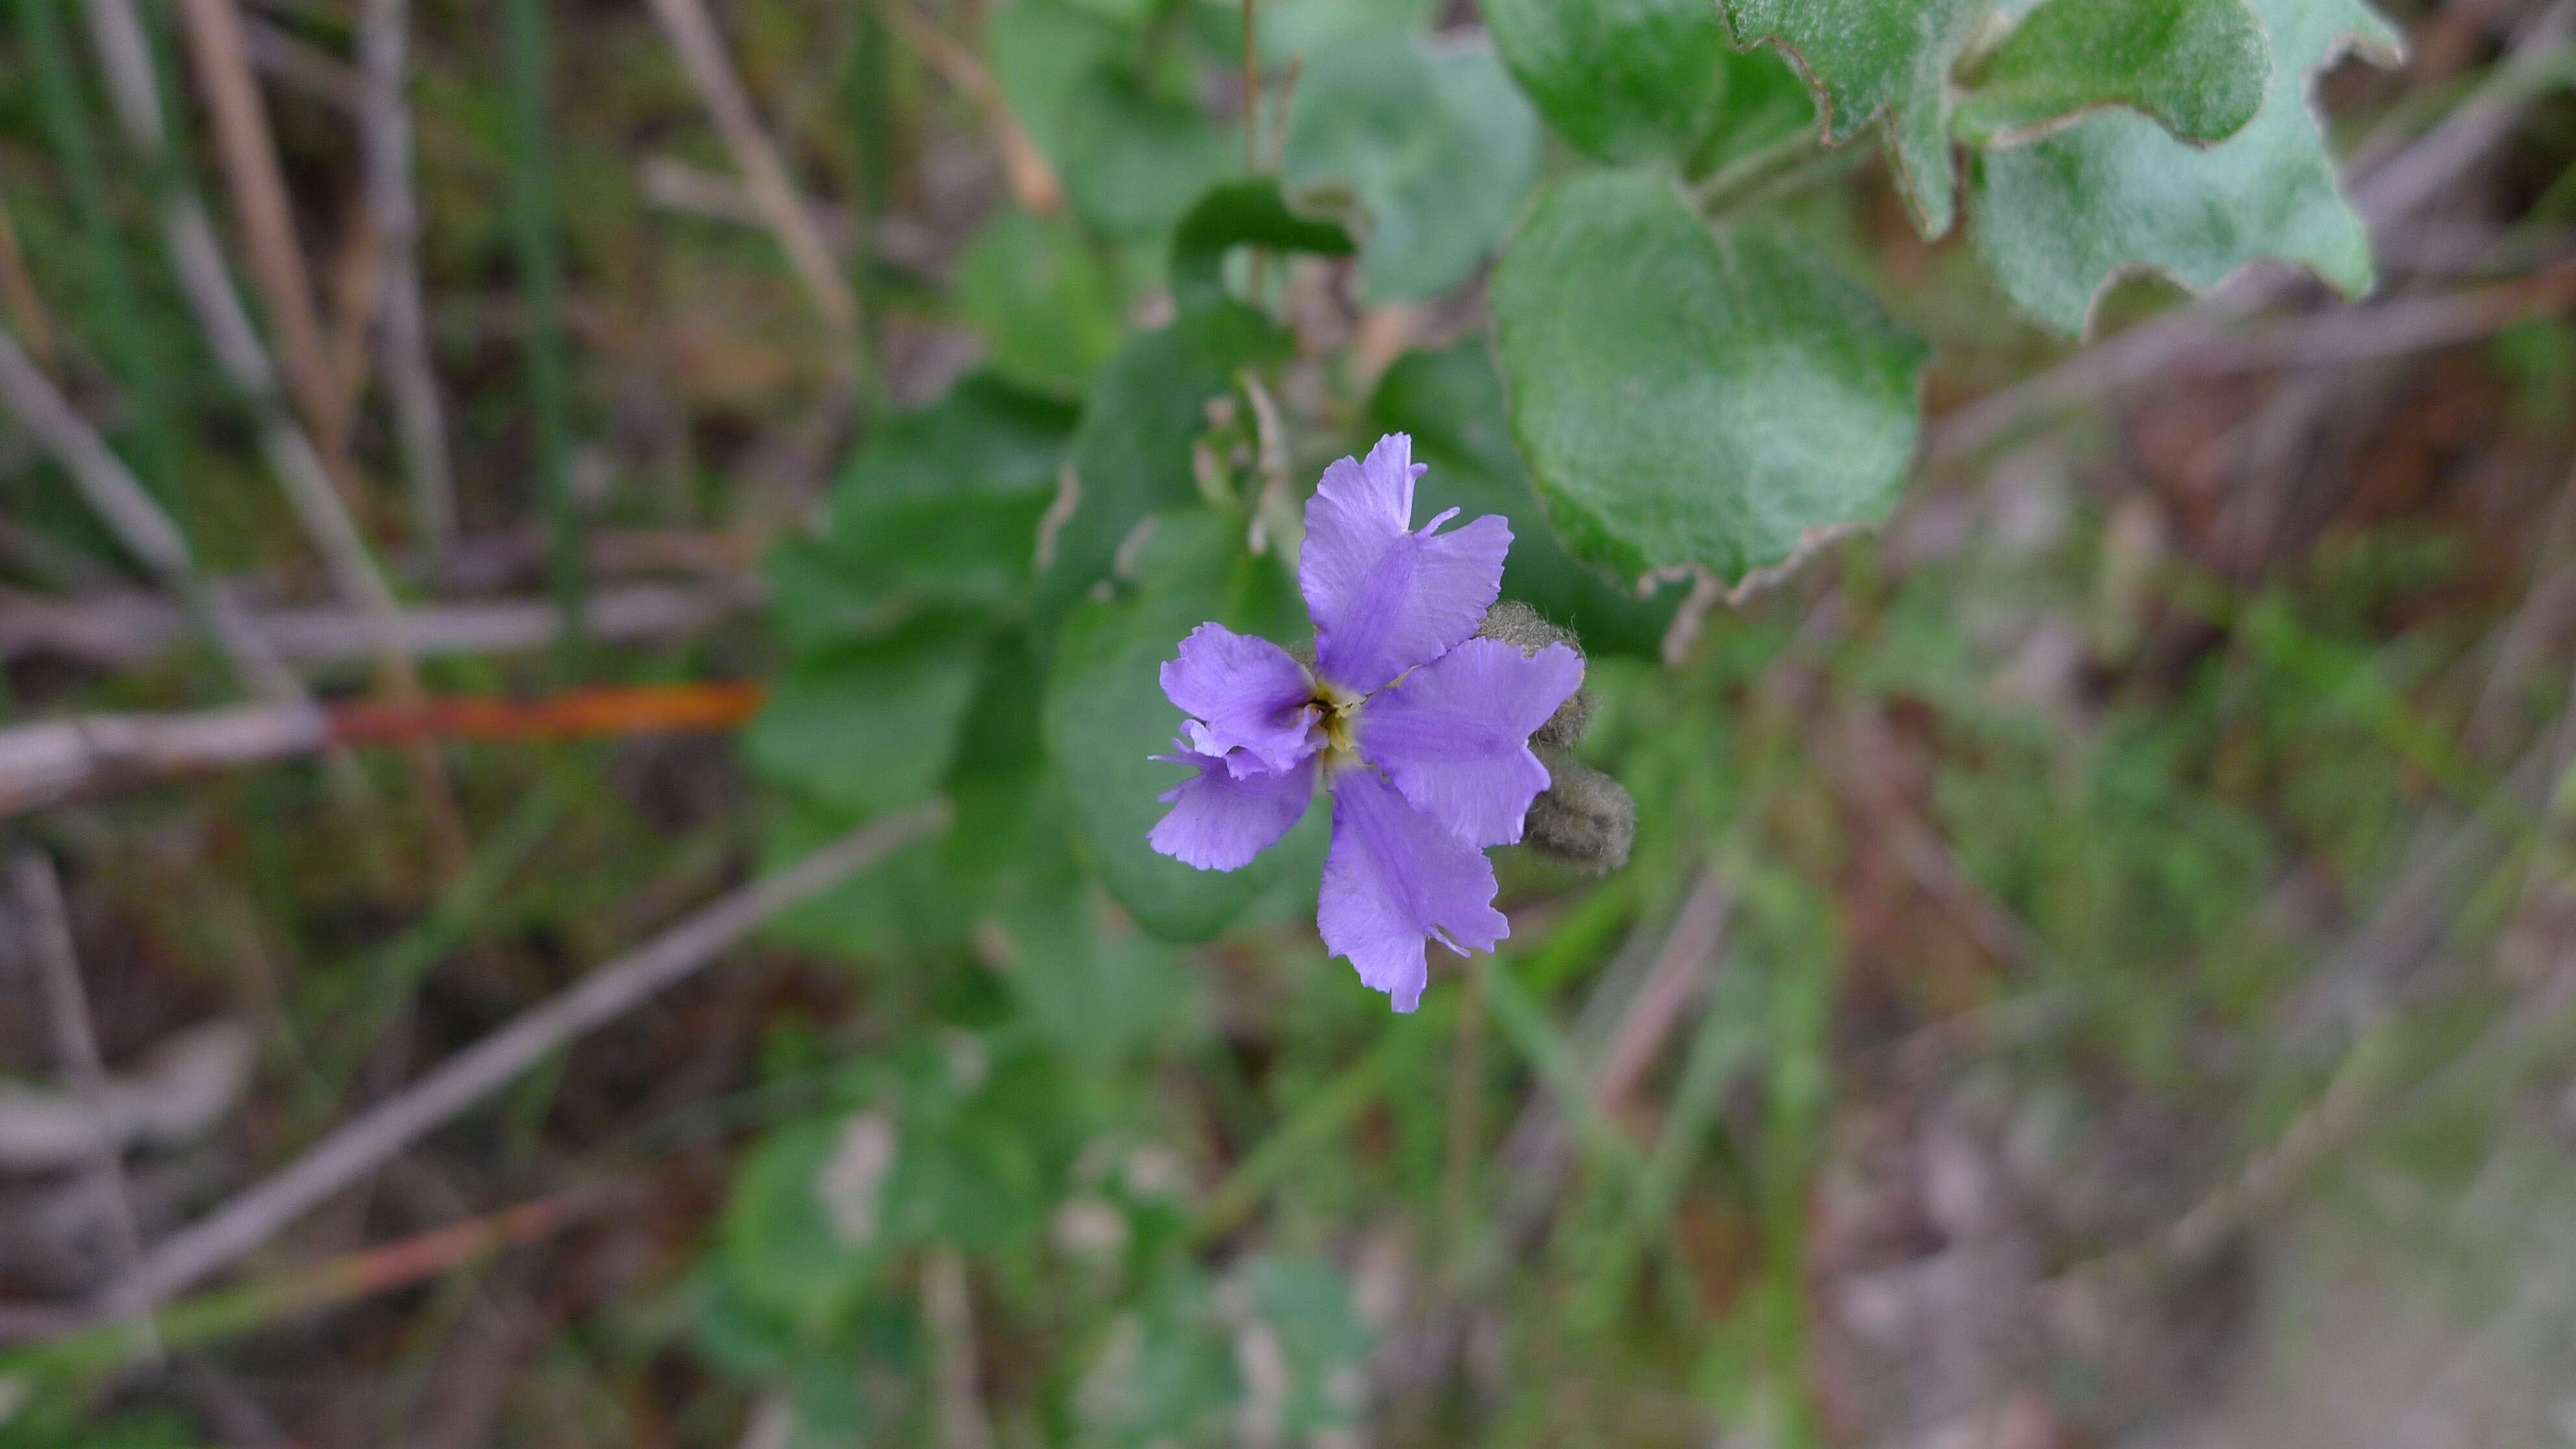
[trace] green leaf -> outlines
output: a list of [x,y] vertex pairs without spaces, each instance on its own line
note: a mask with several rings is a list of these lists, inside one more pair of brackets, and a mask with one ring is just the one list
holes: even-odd
[[1164,4],[1164,0],[1069,0],[1082,10],[1131,27],[1143,24]]
[[1279,1418],[1273,1432],[1290,1442],[1303,1441],[1320,1432],[1352,1424],[1363,1406],[1344,1386],[1373,1350],[1376,1336],[1357,1316],[1350,1279],[1335,1263],[1321,1258],[1264,1252],[1240,1268],[1255,1322],[1273,1337],[1288,1373],[1287,1391],[1275,1405]]
[[[955,824],[939,838],[907,846],[873,868],[776,919],[765,934],[774,940],[837,957],[861,957],[959,946],[977,925],[1056,898],[1082,878],[1063,846],[1072,828],[1071,805],[1047,762],[1037,720],[1044,692],[1041,667],[1022,634],[1005,632],[982,653],[975,690],[960,725],[944,788],[955,809]],[[855,827],[867,815],[790,793],[768,802],[763,863],[783,866]]]
[[1298,90],[1283,155],[1282,175],[1292,204],[1300,210],[1343,220],[1362,239],[1361,294],[1369,302],[1430,298],[1446,293],[1470,276],[1504,235],[1536,174],[1539,135],[1536,118],[1489,45],[1418,39],[1349,43],[1311,59]]
[[[949,869],[942,840],[909,843],[868,869],[806,902],[774,916],[762,929],[763,940],[841,960],[900,955],[909,961],[925,950],[962,944],[973,924],[976,898],[970,885]],[[787,793],[774,793],[762,802],[761,869],[781,870],[856,828],[866,817]]]
[[1010,208],[991,221],[957,261],[954,293],[959,310],[983,335],[990,367],[1009,381],[1047,394],[1077,396],[1116,347],[1122,325],[1116,289],[1108,271],[1077,228],[1062,219],[1044,219]]
[[2263,25],[2244,0],[2052,0],[2033,11],[1980,67],[1974,88],[1954,110],[1953,130],[1972,146],[1987,147],[2029,141],[2090,111],[2123,105],[2143,113],[2179,138],[2205,146],[2223,140],[2250,123],[2262,104],[2272,65]]
[[1079,413],[1064,401],[1035,394],[986,373],[962,379],[940,402],[894,416],[872,434],[835,484],[830,507],[836,516],[844,510],[862,510],[884,499],[947,499],[966,494],[1015,497],[1052,492]]
[[2118,111],[2095,114],[2027,146],[1982,153],[1972,169],[1978,251],[2007,294],[2042,320],[2071,334],[2083,331],[2099,292],[2124,269],[2153,269],[2197,290],[2215,287],[2241,265],[2266,256],[2301,263],[2349,296],[2366,291],[2375,279],[2368,234],[2339,192],[2324,135],[2307,97],[2309,76],[2353,46],[2376,60],[2393,61],[2401,49],[2397,33],[2362,0],[2255,0],[2272,43],[2273,71],[2262,109],[2239,133],[2208,150],[2187,146],[2141,115]]
[[767,562],[773,613],[792,652],[803,656],[880,635],[925,612],[996,613],[1016,602],[1031,583],[1040,524],[1050,500],[1042,495],[1003,497],[963,494],[954,500],[899,499],[844,509],[827,537],[789,537],[774,548]]
[[931,618],[881,642],[850,646],[801,660],[775,687],[766,707],[744,732],[744,749],[753,770],[769,782],[850,814],[854,820],[924,802],[936,794],[956,751],[958,730],[974,688],[980,655],[974,630],[957,622]]
[[[1418,34],[1428,29],[1437,15],[1437,0],[1260,0],[1256,23],[1260,54],[1266,65],[1284,66],[1297,57],[1312,57],[1354,39],[1392,39]],[[1204,0],[1207,5],[1232,17],[1240,12],[1239,0]]]
[[1713,234],[1665,177],[1613,171],[1576,177],[1544,192],[1495,274],[1490,293],[1515,434],[1551,520],[1578,556],[1632,577],[1657,569],[1703,564],[1729,583],[1788,558],[1827,529],[1879,519],[1893,502],[1913,452],[1925,347],[1798,241],[1759,231]]
[[1067,0],[1016,0],[993,9],[986,26],[994,80],[1044,157],[1062,171],[1067,161],[1066,125],[1075,95],[1094,69],[1129,57],[1138,46],[1138,31]]
[[1152,851],[1146,836],[1167,808],[1158,798],[1185,778],[1182,768],[1153,762],[1149,756],[1168,753],[1181,716],[1159,688],[1159,669],[1190,630],[1209,620],[1272,638],[1298,638],[1305,625],[1293,586],[1275,560],[1244,553],[1239,526],[1210,512],[1195,510],[1158,516],[1137,564],[1142,586],[1125,596],[1087,601],[1067,620],[1057,650],[1043,718],[1048,748],[1074,801],[1082,846],[1108,891],[1144,928],[1170,941],[1210,939],[1274,879],[1287,852],[1277,847],[1240,872],[1202,872]]
[[[890,1264],[896,1245],[882,1229],[883,1178],[891,1173],[890,1159],[869,1176],[869,1143],[852,1140],[880,1129],[842,1120],[811,1120],[774,1131],[745,1162],[730,1192],[722,1228],[722,1267],[727,1286],[749,1313],[784,1319],[809,1333],[825,1328]],[[838,1157],[844,1195],[868,1194],[867,1205],[850,1204],[837,1222],[823,1196]],[[894,1138],[893,1123],[880,1121],[885,1137]],[[899,1139],[884,1144],[899,1151]]]
[[1577,632],[1588,653],[1655,656],[1684,591],[1671,589],[1647,599],[1575,559],[1550,527],[1512,440],[1503,386],[1485,343],[1475,338],[1439,351],[1409,353],[1390,366],[1369,404],[1371,432],[1405,432],[1413,437],[1415,459],[1430,467],[1418,486],[1418,511],[1427,516],[1455,506],[1469,517],[1498,513],[1510,520],[1514,534],[1503,583],[1503,597],[1527,603],[1550,619]]
[[1170,1038],[1192,1004],[1193,984],[1175,948],[1104,919],[1089,882],[1077,872],[1008,915],[1001,925],[1015,951],[1005,973],[1026,1018],[1070,1061],[1098,1065],[1117,1064],[1142,1048]]
[[1223,261],[1235,247],[1247,245],[1330,256],[1349,256],[1356,249],[1348,233],[1335,222],[1298,217],[1289,210],[1274,179],[1262,178],[1222,184],[1205,194],[1180,221],[1173,235],[1170,273],[1175,302],[1184,309],[1225,301]]
[[1241,168],[1239,143],[1229,128],[1218,126],[1192,96],[1149,83],[1126,67],[1106,64],[1090,71],[1073,91],[1064,116],[1062,166],[1066,190],[1077,214],[1088,224],[1117,237],[1151,237],[1169,228],[1204,190]]
[[1152,1449],[1156,1446],[1231,1442],[1231,1412],[1242,1398],[1242,1380],[1232,1343],[1216,1313],[1211,1282],[1194,1264],[1162,1272],[1141,1295],[1141,1303],[1106,1335],[1107,1341],[1084,1373],[1083,1420],[1078,1449]]
[[1737,50],[1711,0],[1484,0],[1485,21],[1517,81],[1559,135],[1594,158],[1615,164],[1665,158],[1696,174],[1724,159],[1784,140],[1813,123],[1813,108],[1794,71],[1776,54]]
[[793,655],[807,655],[883,635],[924,611],[982,613],[1005,608],[1025,589],[1033,572],[1039,523],[1053,498],[1077,415],[1075,408],[981,373],[961,382],[940,402],[891,418],[857,453],[834,486],[820,533],[785,538],[766,559],[774,618]]
[[1975,37],[1994,0],[1719,0],[1739,44],[1775,44],[1789,55],[1816,94],[1825,140],[1839,145],[1882,116],[1887,117],[1887,144],[1899,186],[1920,231],[1929,238],[1945,234],[1955,218],[1957,179],[1950,147],[1950,70]]
[[1096,381],[1073,444],[1076,505],[1053,539],[1054,560],[1044,591],[1048,615],[1107,575],[1119,545],[1150,513],[1199,501],[1191,446],[1209,427],[1206,404],[1233,391],[1240,372],[1286,360],[1294,340],[1262,314],[1232,302],[1188,309],[1165,329],[1129,338]]

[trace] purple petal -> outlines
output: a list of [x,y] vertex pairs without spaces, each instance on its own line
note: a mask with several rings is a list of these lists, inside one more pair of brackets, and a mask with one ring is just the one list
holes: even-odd
[[[1160,681],[1171,701],[1194,719],[1185,726],[1189,746],[1199,754],[1223,757],[1241,749],[1266,770],[1286,770],[1322,746],[1313,682],[1304,667],[1277,645],[1208,622],[1183,639],[1176,659],[1161,666]],[[1247,773],[1239,757],[1234,774]]]
[[1194,751],[1176,739],[1176,754],[1152,757],[1160,761],[1194,766],[1199,772],[1159,798],[1174,807],[1148,834],[1153,849],[1200,870],[1231,871],[1245,866],[1299,822],[1312,799],[1316,766],[1311,757],[1286,770],[1237,776],[1225,760]]
[[1382,439],[1363,464],[1344,459],[1329,467],[1308,506],[1299,580],[1318,634],[1319,671],[1332,683],[1355,694],[1370,694],[1403,671],[1429,662],[1472,635],[1499,593],[1503,561],[1512,540],[1508,524],[1498,516],[1483,517],[1447,535],[1433,536],[1447,513],[1418,532],[1410,528],[1414,480],[1425,469],[1411,462],[1409,437],[1398,433]]
[[1413,1012],[1427,981],[1426,940],[1435,939],[1463,955],[1468,948],[1490,950],[1509,933],[1506,918],[1491,905],[1498,886],[1489,861],[1413,807],[1372,768],[1345,767],[1330,781],[1335,800],[1331,849],[1322,876],[1317,926],[1330,953],[1350,959],[1366,986],[1389,993],[1394,1011]]
[[1407,801],[1467,844],[1478,847],[1519,842],[1532,799],[1550,783],[1547,771],[1527,746],[1530,737],[1580,685],[1585,668],[1580,656],[1564,645],[1551,645],[1532,657],[1497,639],[1470,639],[1367,700],[1357,717],[1356,744],[1364,758],[1383,769]]

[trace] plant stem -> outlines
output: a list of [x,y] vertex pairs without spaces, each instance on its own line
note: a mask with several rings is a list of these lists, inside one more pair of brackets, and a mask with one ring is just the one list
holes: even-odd
[[564,621],[563,657],[567,672],[576,674],[585,650],[584,616],[587,582],[581,520],[571,491],[568,454],[567,370],[562,333],[562,281],[547,125],[548,43],[544,0],[507,0],[504,11],[512,155],[512,204],[516,258],[527,321],[528,394],[538,479],[549,530],[549,576],[553,596]]
[[1819,129],[1803,129],[1797,134],[1733,161],[1693,184],[1691,193],[1703,214],[1715,219],[1733,215],[1757,200],[1802,186],[1814,178],[1838,169],[1863,151],[1852,144],[1828,145]]

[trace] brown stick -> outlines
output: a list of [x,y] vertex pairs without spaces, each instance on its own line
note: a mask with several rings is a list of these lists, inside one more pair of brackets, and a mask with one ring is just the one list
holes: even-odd
[[[244,248],[277,336],[282,372],[326,458],[339,446],[328,355],[272,132],[234,0],[178,0],[191,42],[189,48],[215,130],[219,160],[233,201]],[[346,497],[353,510],[362,501]]]
[[0,200],[0,303],[6,303],[10,324],[19,333],[29,354],[43,370],[51,374],[56,368],[52,325],[28,268],[4,198]]
[[1062,209],[1065,197],[1056,175],[980,59],[968,48],[914,12],[906,0],[884,0],[880,11],[888,26],[912,49],[977,104],[1000,151],[1013,196],[1022,209],[1036,215],[1050,215]]
[[[615,1182],[579,1188],[454,1223],[407,1238],[286,1270],[272,1278],[208,1295],[256,1310],[240,1314],[245,1327],[263,1327],[401,1289],[445,1273],[473,1259],[544,1238],[631,1200],[626,1183]],[[45,1341],[95,1328],[95,1320],[73,1313],[0,1306],[0,1341]]]
[[[201,575],[186,538],[167,513],[7,333],[0,328],[0,399],[70,476],[91,511],[129,554],[144,565],[172,595],[194,608],[233,665],[245,689],[275,702],[304,701],[306,692],[228,588]],[[185,624],[178,608],[162,607],[175,630]],[[0,639],[5,639],[7,614],[0,611]]]
[[[42,993],[59,1066],[72,1081],[96,1124],[97,1146],[89,1168],[107,1204],[110,1236],[118,1273],[138,1272],[142,1260],[140,1235],[115,1138],[108,1129],[108,1083],[95,1035],[68,917],[53,864],[43,855],[29,850],[12,864],[13,883],[23,916],[36,979]],[[156,1358],[161,1350],[148,1315],[137,1314],[138,1328]]]
[[[179,610],[144,594],[111,594],[61,601],[0,589],[0,660],[42,654],[102,668],[124,667],[154,659],[187,639],[190,623]],[[505,599],[425,605],[402,611],[392,622],[392,645],[413,657],[539,652],[552,646],[560,635],[560,614],[550,602]],[[692,588],[661,584],[640,584],[596,592],[587,603],[585,636],[601,643],[649,644],[686,638],[757,603],[758,593],[749,587],[722,585]],[[273,658],[315,666],[367,660],[380,643],[373,625],[338,607],[252,611],[237,608],[237,631]]]
[[948,808],[941,802],[879,820],[810,855],[781,873],[751,883],[696,913],[642,948],[593,972],[323,1138],[293,1163],[152,1248],[142,1268],[104,1294],[99,1307],[111,1316],[159,1304],[260,1246],[317,1205],[368,1176],[428,1133],[456,1118],[548,1056],[695,974],[777,912],[802,903],[946,823]]
[[756,714],[766,692],[756,683],[715,684],[582,689],[530,702],[475,697],[429,698],[410,705],[367,700],[331,705],[252,706],[182,715],[96,715],[0,730],[0,818],[153,781],[283,761],[338,746],[361,747],[439,739],[574,739],[613,735],[730,730]]
[[1618,1118],[1687,1007],[1704,986],[1735,902],[1734,893],[1714,871],[1701,875],[1682,908],[1652,970],[1606,1044],[1593,1092],[1605,1117]]
[[[229,382],[251,400],[258,413],[262,448],[310,542],[321,557],[340,595],[370,627],[379,689],[399,701],[418,699],[424,691],[410,657],[393,642],[398,605],[343,492],[348,484],[328,464],[338,448],[320,449],[280,396],[277,370],[237,291],[201,198],[185,188],[174,191],[162,208],[164,242],[192,313]],[[121,122],[135,148],[157,159],[168,149],[150,48],[132,0],[92,0],[92,32]],[[406,762],[422,806],[434,858],[443,876],[462,868],[469,849],[441,761],[425,748],[410,752]],[[229,71],[258,98],[242,57],[232,0],[185,0],[208,9],[205,21],[234,25]],[[229,136],[227,163],[271,168],[283,214],[283,183],[273,175],[273,146],[259,155],[230,155],[248,144],[242,136]],[[310,361],[319,353],[318,324],[312,338]],[[294,252],[290,215],[283,241]],[[298,293],[309,310],[310,293]]]
[[420,225],[413,181],[413,125],[405,90],[408,19],[407,0],[362,0],[358,41],[363,77],[362,137],[368,215],[382,253],[377,304],[383,372],[391,395],[403,467],[410,495],[414,546],[435,565],[456,537],[457,511],[444,416],[428,335],[425,299],[416,257]]

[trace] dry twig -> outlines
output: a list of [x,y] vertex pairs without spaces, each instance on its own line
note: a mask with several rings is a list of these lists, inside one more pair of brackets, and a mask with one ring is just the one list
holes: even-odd
[[1013,196],[1022,209],[1036,215],[1050,215],[1061,209],[1065,200],[1060,181],[978,56],[971,50],[913,11],[908,0],[886,0],[879,11],[886,24],[928,63],[977,104],[1000,151]]
[[[190,50],[218,142],[218,156],[232,200],[241,237],[276,336],[283,373],[326,460],[338,451],[344,420],[332,405],[334,393],[324,336],[266,109],[252,69],[236,0],[178,0],[190,37]],[[347,488],[345,471],[334,474],[334,485]],[[356,509],[363,501],[348,495],[343,502]]]
[[[323,455],[284,405],[275,368],[237,292],[201,200],[185,187],[173,187],[163,206],[163,237],[186,300],[227,379],[259,411],[262,446],[308,539],[319,552],[338,592],[370,629],[380,688],[399,701],[417,700],[424,692],[410,658],[394,641],[399,604],[341,495]],[[130,142],[146,156],[160,158],[168,145],[149,48],[131,0],[95,0],[89,9],[104,71]],[[461,818],[435,752],[423,746],[407,756],[443,874],[461,868],[467,849]],[[232,18],[231,0],[188,0],[218,26]],[[273,151],[262,164],[274,167]]]
[[768,228],[773,232],[837,338],[855,338],[860,324],[858,301],[821,234],[811,210],[799,194],[781,156],[762,127],[750,99],[733,71],[713,22],[701,0],[649,0],[653,12],[684,63]]
[[108,1314],[130,1313],[159,1303],[235,1261],[335,1194],[357,1183],[433,1130],[443,1126],[548,1056],[702,970],[771,916],[811,898],[915,839],[945,826],[947,807],[937,804],[881,819],[808,856],[783,872],[753,882],[694,914],[640,949],[593,972],[324,1137],[288,1166],[152,1248],[141,1269],[111,1289],[99,1305]]
[[[201,576],[186,539],[169,516],[4,329],[0,331],[0,398],[64,469],[92,511],[127,552],[149,569],[167,590],[206,619],[208,629],[249,690],[274,702],[291,703],[307,701],[306,691],[228,589]],[[174,609],[169,616],[175,626],[181,619]]]
[[[89,1115],[93,1142],[87,1164],[107,1208],[109,1239],[118,1274],[137,1272],[141,1262],[140,1232],[127,1189],[119,1149],[108,1128],[110,1109],[109,1084],[99,1052],[66,909],[53,865],[44,855],[29,850],[13,862],[12,878],[36,980],[43,997],[58,1065],[71,1080]],[[152,1353],[160,1352],[147,1315],[137,1315]]]
[[[102,668],[126,667],[158,657],[190,636],[183,613],[145,594],[109,594],[61,601],[0,589],[0,660],[43,654]],[[412,657],[533,653],[553,647],[561,635],[561,615],[549,601],[503,599],[424,605],[404,611],[393,620],[392,645]],[[725,582],[695,588],[651,583],[597,591],[586,601],[584,637],[603,643],[652,644],[686,639],[757,604],[761,594],[747,583]],[[370,659],[381,642],[373,625],[341,608],[298,608],[252,611],[236,608],[238,631],[274,658],[320,667]]]
[[414,546],[435,566],[453,543],[457,527],[456,501],[442,406],[431,353],[417,253],[420,224],[412,176],[413,127],[405,87],[408,22],[407,0],[363,0],[359,18],[358,48],[363,77],[361,128],[369,220],[382,251],[377,308],[382,367],[389,389],[411,505]]
[[286,760],[329,749],[443,738],[558,739],[736,728],[757,711],[765,690],[749,683],[582,689],[531,702],[475,697],[434,697],[409,705],[375,701],[279,706],[250,706],[184,715],[99,715],[0,729],[0,818],[135,783]]

